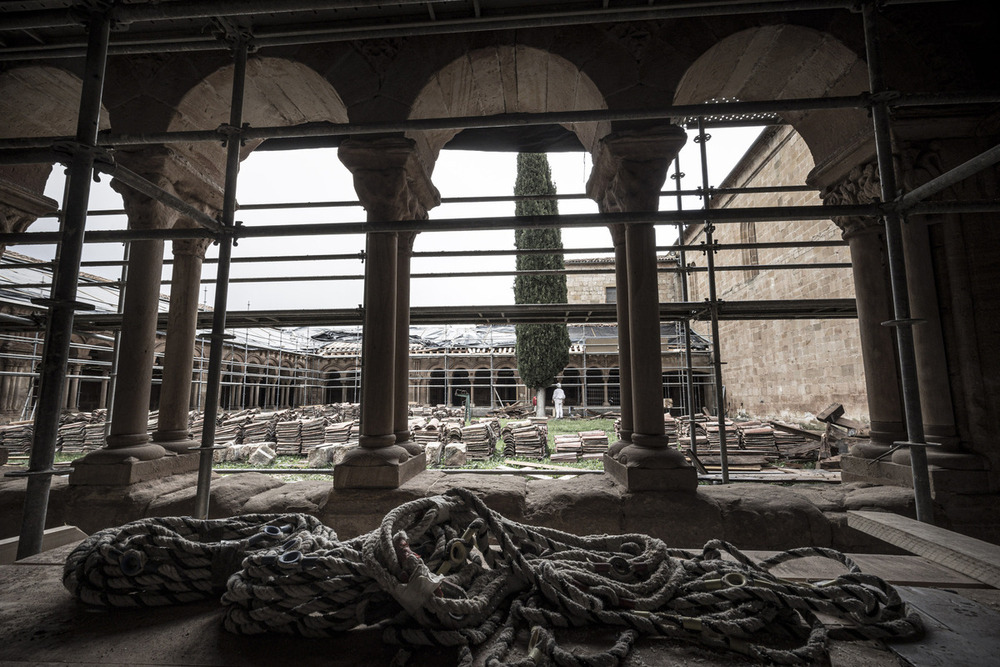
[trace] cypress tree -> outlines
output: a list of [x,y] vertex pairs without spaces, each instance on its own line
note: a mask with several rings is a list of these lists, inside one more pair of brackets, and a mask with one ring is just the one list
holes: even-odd
[[[568,363],[570,342],[566,324],[517,324],[516,329],[516,354],[519,374],[523,382],[535,391],[538,398],[538,416],[544,415],[544,389],[552,384]],[[515,304],[567,303],[566,275],[520,275],[514,278]],[[556,194],[546,154],[519,153],[514,194],[519,196]],[[515,229],[515,249],[562,249],[561,232],[558,228],[542,229]],[[516,270],[564,269],[563,253],[555,252],[551,254],[519,254],[516,258]],[[515,214],[519,216],[558,215],[556,200],[524,200],[516,202]]]

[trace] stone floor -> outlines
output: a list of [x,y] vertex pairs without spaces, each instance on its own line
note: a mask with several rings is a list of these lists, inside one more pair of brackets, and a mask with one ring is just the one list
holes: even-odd
[[[335,638],[311,639],[272,634],[247,636],[229,634],[222,626],[223,607],[216,600],[178,606],[142,609],[109,609],[88,607],[74,600],[61,583],[63,561],[75,545],[67,545],[0,568],[0,665],[89,665],[257,666],[286,665],[335,667],[392,665],[397,648],[384,643],[376,630],[354,630]],[[931,633],[919,642],[891,646],[875,641],[830,641],[829,656],[816,664],[834,667],[859,667],[948,664],[940,661],[942,654],[955,657],[953,664],[974,665],[987,663],[1000,647],[1000,590],[989,588],[971,588],[979,584],[960,575],[944,573],[934,580],[937,587],[948,581],[960,593],[900,587],[904,598],[918,593],[945,595],[945,614],[917,599]],[[754,664],[739,655],[663,639],[641,637],[623,665],[627,667],[653,667],[661,665],[712,667]],[[590,628],[556,632],[561,647],[587,653],[605,650],[614,642],[615,631]],[[427,648],[416,651],[407,664],[413,667],[434,667],[457,664],[456,650]],[[524,657],[528,639],[522,632],[510,658]],[[919,559],[916,555],[889,558]],[[480,654],[475,665],[485,664]],[[912,659],[903,661],[896,651]]]

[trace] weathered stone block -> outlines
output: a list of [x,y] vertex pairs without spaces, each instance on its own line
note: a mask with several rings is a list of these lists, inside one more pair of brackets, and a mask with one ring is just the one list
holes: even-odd
[[467,446],[463,443],[450,443],[444,446],[441,461],[441,466],[463,466],[467,461]]
[[250,455],[248,459],[249,464],[252,465],[264,467],[272,465],[275,461],[277,457],[276,452],[265,443],[256,447]]
[[436,466],[441,464],[441,458],[443,446],[443,443],[439,442],[431,442],[426,445],[425,452],[428,466]]

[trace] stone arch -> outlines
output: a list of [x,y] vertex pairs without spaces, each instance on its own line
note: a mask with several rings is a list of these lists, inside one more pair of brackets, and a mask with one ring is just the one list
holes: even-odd
[[[604,97],[594,82],[574,64],[562,57],[544,50],[519,44],[493,46],[472,50],[451,62],[432,75],[416,97],[408,118],[486,116],[507,113],[544,112],[608,108]],[[428,172],[432,171],[439,152],[458,131],[453,129],[423,132],[410,132],[406,135],[415,140],[418,152]],[[610,131],[610,124],[602,123],[569,123],[565,127],[576,134],[584,148],[590,153],[596,148],[598,140]]]
[[[74,136],[82,87],[81,79],[71,71],[46,65],[32,65],[23,67],[16,67],[0,72],[0,118],[4,119],[0,127],[0,138],[56,136]],[[52,167],[51,163],[33,165],[0,166],[0,178],[16,183],[34,193],[41,194]],[[107,111],[102,107],[100,129],[108,129],[109,123]]]
[[562,373],[561,385],[566,395],[565,406],[578,406],[583,404],[582,395],[583,382],[580,368],[575,366],[567,366]]
[[471,396],[473,406],[486,406],[491,405],[491,398],[493,390],[493,379],[491,370],[486,366],[478,366],[471,374],[472,383]]
[[518,380],[515,370],[510,367],[497,368],[496,375],[496,392],[500,401],[504,405],[509,405],[517,400],[517,384]]
[[[308,122],[323,121],[342,123],[348,120],[347,110],[340,96],[330,83],[314,70],[302,63],[282,58],[253,57],[248,60],[243,114],[244,122],[252,126],[294,125]],[[169,171],[169,186],[182,198],[209,211],[220,208],[225,174],[225,147],[215,141],[190,144],[178,144],[156,150],[148,148],[118,152],[130,167],[144,174],[159,174]],[[213,70],[194,83],[173,105],[165,130],[176,131],[213,129],[229,122],[233,67],[230,63]],[[136,113],[135,100],[130,100],[111,112],[125,115]],[[261,142],[246,142],[241,151],[241,159],[245,159]],[[156,93],[148,91],[141,99],[147,99]]]
[[[76,74],[65,69],[42,65],[21,66],[0,72],[0,138],[55,136],[75,136],[82,82]],[[43,196],[46,183],[52,171],[52,163],[0,165],[0,186],[5,191],[0,208],[0,232],[23,233],[39,216],[58,210],[58,202]],[[108,129],[108,118],[102,107],[100,129]],[[0,256],[5,246],[0,244]]]
[[[866,63],[852,50],[831,35],[811,28],[781,24],[748,29],[731,35],[714,44],[691,64],[678,84],[674,99],[675,104],[690,104],[714,101],[752,101],[856,95],[869,88]],[[871,122],[864,109],[835,109],[781,114],[805,140],[819,169],[827,162],[846,162],[847,169],[870,159],[874,154]]]
[[448,391],[448,380],[446,372],[443,368],[437,367],[431,369],[427,385],[428,403],[432,406],[446,404]]

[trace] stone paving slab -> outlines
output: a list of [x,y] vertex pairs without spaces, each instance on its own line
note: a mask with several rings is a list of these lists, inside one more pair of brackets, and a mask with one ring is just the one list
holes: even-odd
[[[230,634],[222,626],[223,606],[216,600],[171,607],[140,609],[105,609],[89,607],[74,600],[61,584],[61,568],[55,566],[69,549],[64,548],[34,558],[37,562],[0,566],[0,665],[96,665],[221,667],[233,665],[271,667],[278,664],[300,667],[380,667],[390,665],[397,648],[382,643],[379,631],[357,630],[332,638],[314,639],[272,634],[247,636]],[[651,638],[640,638],[624,667],[647,667],[663,665],[721,667],[757,664],[733,654]],[[859,644],[834,643],[831,647],[830,667],[898,666],[895,657],[879,644],[868,642]],[[588,628],[560,631],[557,636],[562,646],[587,653],[605,650],[613,643],[617,630]],[[420,649],[407,664],[413,667],[440,667],[457,664],[457,651],[450,649]],[[524,657],[528,636],[522,632],[511,658]],[[482,653],[474,664],[483,665]]]

